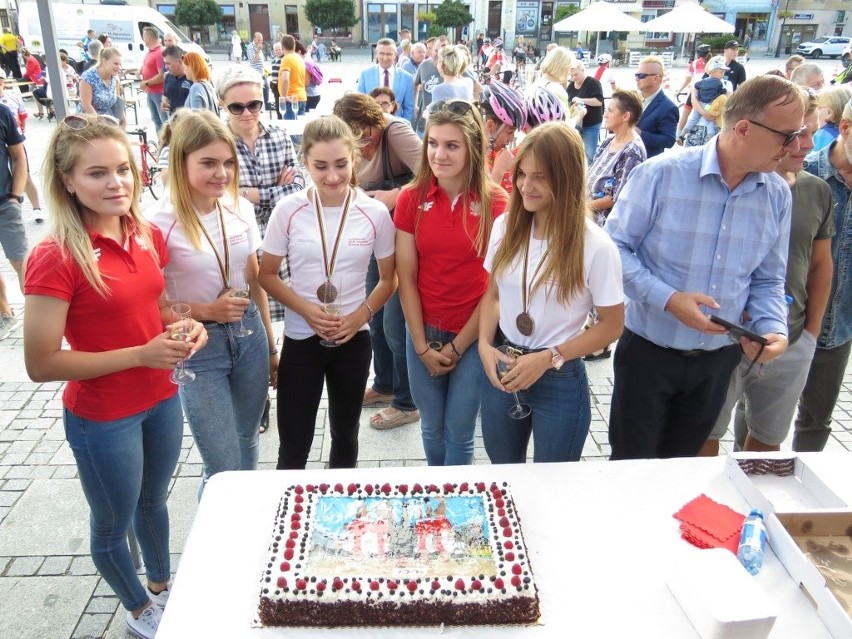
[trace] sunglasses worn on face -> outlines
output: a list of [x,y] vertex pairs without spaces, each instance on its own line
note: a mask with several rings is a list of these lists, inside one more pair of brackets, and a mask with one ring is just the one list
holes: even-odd
[[227,110],[234,115],[242,115],[247,108],[250,113],[258,113],[261,109],[264,103],[260,100],[255,100],[247,103],[232,103],[227,105]]
[[806,126],[802,126],[799,130],[792,132],[785,132],[774,129],[756,121],[748,119],[748,122],[774,133],[783,136],[782,148],[788,146],[795,140],[801,136],[806,132],[807,128]]
[[635,78],[639,80],[644,79],[651,76],[658,76],[661,74],[655,73],[635,73]]
[[86,128],[92,122],[97,122],[111,126],[119,126],[120,123],[118,119],[108,115],[86,116],[78,114],[73,114],[66,117],[62,120],[62,124],[72,129],[79,130]]
[[471,103],[463,100],[443,100],[432,103],[430,110],[431,114],[441,110],[445,110],[460,116],[464,116],[474,108]]

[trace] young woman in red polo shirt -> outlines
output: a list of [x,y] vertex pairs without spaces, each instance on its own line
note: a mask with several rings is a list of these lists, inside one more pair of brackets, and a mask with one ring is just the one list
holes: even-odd
[[[193,321],[188,341],[171,340],[169,304],[165,298],[162,268],[169,260],[161,233],[147,224],[139,211],[140,177],[126,136],[114,118],[81,114],[69,116],[54,130],[44,162],[44,184],[54,224],[52,232],[33,249],[27,261],[25,284],[24,354],[29,377],[38,382],[68,380],[63,396],[65,433],[76,460],[80,480],[90,509],[91,554],[96,567],[127,609],[127,626],[136,637],[154,637],[167,598],[170,569],[167,489],[182,446],[183,418],[175,386],[168,376],[181,358],[190,357],[207,342],[203,325]],[[141,547],[147,574],[147,589],[139,582],[124,535],[132,524]],[[64,335],[71,350],[61,348]]]
[[486,162],[488,138],[480,113],[469,102],[454,100],[432,104],[427,123],[419,170],[413,182],[401,192],[395,211],[397,263],[400,296],[408,329],[407,358],[412,396],[421,413],[421,430],[428,465],[470,464],[473,460],[474,429],[483,374],[476,347],[479,302],[487,287],[487,275],[482,266],[493,221],[507,206],[507,194],[488,177]]

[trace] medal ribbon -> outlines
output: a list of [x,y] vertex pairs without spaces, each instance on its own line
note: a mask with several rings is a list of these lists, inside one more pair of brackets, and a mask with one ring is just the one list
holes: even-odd
[[321,239],[321,244],[323,255],[323,264],[325,272],[325,279],[329,280],[333,274],[344,229],[347,220],[350,203],[351,203],[353,190],[349,189],[345,200],[343,206],[340,223],[335,240],[331,256],[329,260],[323,209],[319,198],[317,189],[314,187],[312,197],[315,208]]
[[543,266],[546,259],[549,253],[549,248],[545,250],[528,283],[527,278],[529,254],[529,250],[532,239],[532,227],[530,230],[530,237],[525,247],[524,254],[522,274],[522,307],[525,314],[529,315],[529,298],[531,294],[531,289],[539,272]]
[[220,203],[217,200],[216,204],[219,215],[220,230],[222,237],[224,257],[224,263],[212,239],[203,223],[201,225],[201,230],[207,241],[210,245],[218,264],[223,283],[223,288],[228,288],[230,284],[229,282],[230,274],[230,256],[229,239],[226,232],[223,210]]

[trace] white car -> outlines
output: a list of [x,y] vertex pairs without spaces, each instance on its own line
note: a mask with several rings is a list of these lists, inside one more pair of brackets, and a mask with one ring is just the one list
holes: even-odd
[[844,49],[841,55],[841,60],[844,67],[848,67],[852,58],[852,43],[849,43]]
[[822,56],[827,56],[833,58],[839,58],[843,53],[844,49],[848,47],[852,41],[849,37],[833,36],[824,36],[811,41],[800,44],[796,51],[798,54],[816,59]]

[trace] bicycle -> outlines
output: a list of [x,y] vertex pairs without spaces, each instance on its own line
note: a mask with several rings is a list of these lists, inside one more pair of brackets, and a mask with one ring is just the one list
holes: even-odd
[[141,181],[144,188],[147,188],[155,200],[159,200],[164,191],[164,185],[162,180],[161,169],[157,164],[158,160],[159,150],[156,144],[148,141],[147,130],[143,128],[132,130],[128,130],[126,134],[138,137],[140,141],[139,143],[140,153],[140,167]]

